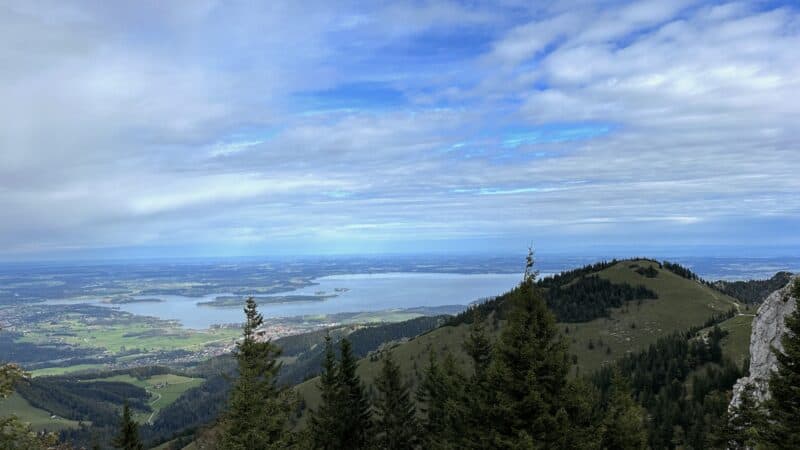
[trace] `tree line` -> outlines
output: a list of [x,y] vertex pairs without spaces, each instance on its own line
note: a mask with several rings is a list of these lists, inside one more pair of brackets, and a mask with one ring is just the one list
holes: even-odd
[[613,283],[596,275],[580,277],[566,285],[553,284],[547,289],[545,294],[547,306],[552,310],[559,322],[585,322],[609,315],[609,309],[621,307],[626,303],[634,300],[657,299],[659,295],[642,285],[633,286],[627,283]]

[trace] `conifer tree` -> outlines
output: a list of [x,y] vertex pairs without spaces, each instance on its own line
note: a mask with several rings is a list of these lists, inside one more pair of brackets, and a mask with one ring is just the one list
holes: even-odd
[[340,442],[341,433],[339,416],[342,410],[341,393],[339,388],[336,358],[330,335],[325,336],[325,353],[322,370],[318,386],[321,396],[321,406],[316,410],[311,412],[310,425],[309,427],[314,448],[329,450],[344,448],[345,443]]
[[439,365],[435,354],[432,350],[429,355],[429,363],[424,376],[417,389],[416,395],[423,417],[422,423],[423,437],[425,441],[424,448],[444,449],[449,448],[459,448],[458,444],[463,434],[462,406],[463,386],[466,381],[462,374],[457,370],[453,357],[448,352],[443,365]]
[[472,375],[465,384],[461,409],[463,413],[463,432],[458,436],[465,441],[465,445],[484,448],[490,445],[487,434],[483,430],[485,418],[490,412],[486,410],[492,406],[488,396],[492,388],[488,383],[487,372],[491,363],[492,353],[492,344],[485,330],[482,319],[476,309],[473,315],[473,321],[471,325],[470,333],[463,345],[465,352],[471,357],[473,369]]
[[617,369],[612,377],[608,406],[603,423],[602,447],[610,449],[618,449],[635,450],[647,448],[648,440],[645,424],[645,410],[632,399],[630,385]]
[[[787,332],[781,341],[784,350],[772,349],[777,359],[777,370],[773,371],[769,381],[770,398],[765,404],[768,414],[769,424],[765,433],[765,443],[771,447],[783,449],[795,449],[800,448],[800,300],[794,312],[786,317]],[[800,281],[796,281],[793,287],[793,294],[796,298],[800,299]]]
[[140,440],[138,429],[138,426],[131,416],[130,407],[126,400],[123,407],[123,413],[120,424],[120,428],[117,436],[113,439],[112,444],[115,448],[123,450],[143,450],[144,447]]
[[536,273],[533,269],[533,254],[529,252],[524,279],[511,295],[511,313],[496,345],[492,365],[489,371],[489,382],[492,387],[487,422],[493,447],[506,448],[531,445],[535,447],[554,448],[569,432],[569,419],[565,407],[564,395],[569,367],[566,345],[560,337],[555,326],[555,320],[545,303],[541,290],[535,283]]
[[463,345],[466,352],[472,360],[476,378],[484,381],[486,373],[491,361],[492,351],[492,345],[490,340],[485,331],[482,318],[476,308],[473,313],[473,321],[470,330],[470,334]]
[[404,385],[401,378],[400,367],[393,361],[391,353],[384,355],[381,371],[375,381],[378,393],[375,406],[376,414],[377,446],[382,449],[391,450],[414,449],[418,442],[419,427],[416,418],[416,409],[410,398],[408,387]]
[[754,394],[755,386],[748,383],[744,387],[738,404],[727,411],[723,420],[722,429],[712,435],[712,442],[715,447],[733,450],[744,450],[755,447],[760,438],[760,433],[766,425],[763,414]]
[[351,343],[344,337],[340,344],[341,355],[338,370],[338,386],[341,397],[341,403],[339,411],[339,425],[341,429],[340,439],[350,449],[368,448],[372,431],[372,421],[370,404],[363,385],[356,372],[357,366],[357,361],[352,351]]
[[269,341],[259,342],[256,338],[256,331],[263,323],[263,319],[253,298],[249,298],[244,309],[246,320],[243,331],[243,339],[237,343],[235,354],[238,365],[238,377],[230,394],[229,407],[222,420],[223,430],[218,446],[222,449],[250,450],[276,448],[284,448],[291,437],[287,431],[287,426],[291,405],[288,392],[276,386],[276,377],[281,365],[276,360],[281,350]]
[[429,363],[424,372],[423,378],[419,383],[416,390],[415,397],[420,407],[423,419],[421,424],[426,436],[431,436],[435,434],[440,434],[445,427],[443,394],[445,381],[441,368],[438,363],[434,351],[429,351]]

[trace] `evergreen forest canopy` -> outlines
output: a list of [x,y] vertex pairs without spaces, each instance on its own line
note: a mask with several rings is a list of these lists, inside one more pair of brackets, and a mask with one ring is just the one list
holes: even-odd
[[[422,381],[413,390],[388,349],[372,355],[382,363],[380,373],[368,386],[356,372],[359,356],[354,352],[350,337],[326,338],[320,360],[322,373],[317,382],[323,400],[318,407],[304,410],[303,399],[279,379],[281,349],[272,341],[259,341],[254,335],[262,320],[252,299],[248,301],[243,336],[234,354],[235,368],[229,377],[220,376],[216,382],[232,387],[215,393],[224,409],[217,420],[194,435],[179,436],[169,444],[178,449],[191,442],[196,448],[247,449],[280,448],[349,448],[698,448],[796,448],[800,443],[796,386],[800,384],[800,311],[786,319],[790,332],[784,339],[784,351],[778,353],[779,367],[769,382],[774,398],[761,406],[746,396],[737,410],[727,411],[732,384],[749,369],[724,356],[720,344],[728,332],[717,326],[735,315],[735,310],[710,318],[703,326],[664,336],[646,350],[624,356],[612,364],[585,376],[571,376],[567,341],[555,324],[561,302],[564,317],[602,317],[604,308],[593,308],[582,316],[570,316],[573,307],[599,299],[610,309],[619,301],[645,301],[658,295],[642,287],[608,282],[592,273],[619,262],[602,263],[593,270],[584,268],[537,281],[530,255],[523,282],[508,294],[475,307],[450,322],[471,324],[461,350],[470,358],[467,367],[457,363],[453,354],[429,357]],[[116,448],[135,449],[152,444],[131,418],[130,406],[142,408],[142,391],[123,383],[108,383],[96,390],[68,380],[19,381],[23,375],[16,366],[5,365],[0,372],[0,386],[7,397],[13,386],[55,409],[86,411],[83,421],[114,430],[107,442]],[[36,434],[15,418],[3,418],[0,448],[50,448],[57,440],[53,434]],[[496,340],[487,333],[487,313],[502,312],[504,322]],[[104,406],[104,401],[125,403],[121,414]],[[679,275],[690,280],[698,280],[688,271]],[[643,278],[653,274],[645,268]]]

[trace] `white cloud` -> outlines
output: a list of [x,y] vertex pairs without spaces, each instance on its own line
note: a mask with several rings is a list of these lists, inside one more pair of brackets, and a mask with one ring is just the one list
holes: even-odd
[[[734,241],[738,221],[754,219],[796,221],[800,212],[797,123],[800,118],[799,10],[791,7],[762,11],[752,2],[707,5],[686,1],[603,2],[575,1],[550,5],[438,2],[387,5],[270,3],[264,4],[204,2],[111,6],[102,1],[74,8],[62,3],[6,3],[0,11],[0,99],[0,253],[127,245],[203,245],[209,242],[335,242],[339,249],[349,240],[508,239],[545,235],[571,242],[638,233],[642,228],[710,234],[713,226]],[[385,85],[409,98],[370,109],[334,108],[315,114],[300,114],[296,95],[364,81]],[[586,122],[609,129],[587,139],[502,145],[510,130]],[[265,139],[258,130],[281,130]]]

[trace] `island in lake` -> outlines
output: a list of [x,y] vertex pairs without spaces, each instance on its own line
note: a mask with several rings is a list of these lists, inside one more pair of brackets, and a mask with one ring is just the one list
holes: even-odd
[[[258,304],[275,304],[282,303],[305,302],[322,301],[338,296],[329,294],[319,294],[317,295],[291,295],[271,296],[253,297]],[[220,308],[239,307],[245,305],[246,297],[232,296],[217,296],[214,300],[196,303],[200,306],[216,307]]]

